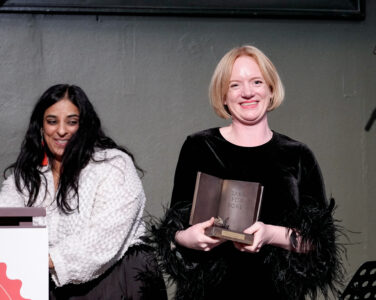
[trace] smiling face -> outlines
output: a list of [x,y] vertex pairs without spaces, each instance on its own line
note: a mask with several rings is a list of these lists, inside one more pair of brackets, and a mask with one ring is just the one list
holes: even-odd
[[48,108],[44,113],[43,122],[43,137],[46,144],[50,151],[53,155],[56,160],[61,162],[64,151],[67,144],[70,139],[73,135],[79,128],[79,109],[68,99],[64,98]]
[[231,114],[232,121],[247,125],[253,125],[258,123],[263,120],[266,120],[266,113],[268,109],[272,95],[271,91],[262,74],[258,65],[254,59],[248,56],[240,56],[235,61],[232,70],[225,102]]

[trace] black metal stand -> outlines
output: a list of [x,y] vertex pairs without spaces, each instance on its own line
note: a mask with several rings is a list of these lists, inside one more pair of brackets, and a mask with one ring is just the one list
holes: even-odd
[[373,123],[376,119],[376,108],[375,108],[372,113],[369,120],[368,121],[365,127],[365,130],[368,131],[369,131],[373,124]]

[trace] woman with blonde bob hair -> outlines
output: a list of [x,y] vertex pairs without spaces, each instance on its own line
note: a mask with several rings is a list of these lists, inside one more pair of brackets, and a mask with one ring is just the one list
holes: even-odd
[[267,111],[271,111],[280,106],[280,105],[284,99],[284,88],[282,82],[274,65],[264,53],[255,47],[251,46],[243,46],[241,47],[232,49],[220,60],[213,74],[209,88],[209,96],[212,107],[218,116],[226,119],[231,118],[231,116],[226,108],[224,104],[231,75],[232,68],[236,59],[241,56],[248,56],[254,59],[257,63],[260,69],[262,75],[273,94],[270,100],[270,104]]
[[[223,118],[231,118],[231,123],[224,127],[207,129],[188,136],[182,147],[176,169],[170,209],[154,232],[165,271],[177,284],[176,299],[304,299],[308,296],[315,299],[319,290],[327,297],[329,289],[336,293],[335,283],[341,278],[342,267],[337,242],[337,229],[332,217],[333,201],[328,203],[319,166],[311,150],[304,144],[270,129],[268,122],[268,113],[280,105],[284,97],[284,88],[274,65],[260,50],[252,46],[242,46],[231,50],[221,59],[213,74],[209,91],[211,103],[216,113]],[[259,220],[243,231],[254,235],[253,244],[249,245],[212,237],[205,235],[205,230],[214,224],[214,215],[209,220],[189,226],[189,219],[198,171],[224,179],[254,182],[260,183],[264,188]]]

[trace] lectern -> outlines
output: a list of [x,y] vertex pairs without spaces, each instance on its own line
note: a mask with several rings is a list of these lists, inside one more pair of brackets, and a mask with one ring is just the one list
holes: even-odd
[[35,218],[42,218],[46,216],[46,212],[44,208],[37,208],[22,207],[18,208],[0,208],[0,299],[23,300],[48,300],[48,236],[46,226],[36,226]]

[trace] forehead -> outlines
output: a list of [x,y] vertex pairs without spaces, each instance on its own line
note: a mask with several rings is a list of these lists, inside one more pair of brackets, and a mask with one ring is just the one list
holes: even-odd
[[255,59],[249,56],[240,56],[235,60],[233,65],[232,68],[231,77],[242,76],[261,76],[262,78],[262,74],[258,64]]
[[79,110],[77,106],[73,104],[70,100],[66,99],[62,99],[51,106],[45,111],[44,116],[60,116],[75,115],[79,115]]

